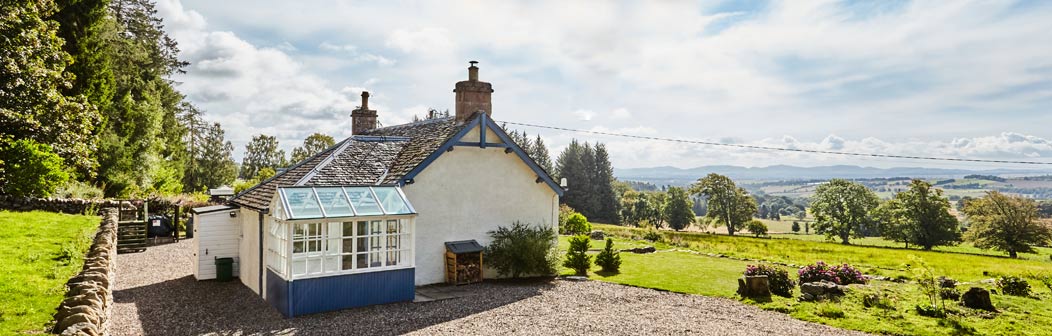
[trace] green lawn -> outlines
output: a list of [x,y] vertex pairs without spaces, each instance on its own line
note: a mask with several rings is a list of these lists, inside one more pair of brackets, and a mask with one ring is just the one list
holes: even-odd
[[79,271],[83,262],[82,258],[90,244],[90,240],[99,223],[99,218],[94,216],[70,215],[42,212],[16,212],[0,211],[0,334],[31,333],[43,333],[65,293],[64,283]]
[[[615,275],[598,275],[594,266],[589,275],[592,279],[635,286],[710,296],[736,298],[736,280],[747,265],[759,263],[712,257],[678,250],[690,250],[771,261],[805,264],[820,260],[836,263],[847,262],[862,268],[865,273],[893,276],[909,274],[903,269],[910,254],[921,257],[940,275],[946,275],[962,281],[976,282],[994,275],[982,276],[983,270],[998,274],[1030,275],[1052,273],[1052,261],[1023,260],[959,253],[935,252],[871,246],[846,246],[828,242],[781,239],[763,239],[706,234],[664,232],[664,242],[651,243],[630,238],[641,236],[641,230],[616,226],[593,224],[593,228],[615,236],[615,248],[620,249],[653,244],[660,252],[649,254],[621,253],[623,262],[621,272]],[[769,302],[742,301],[769,310],[786,313],[796,318],[854,330],[886,334],[925,335],[975,334],[982,335],[1052,335],[1052,291],[1035,281],[1030,281],[1036,297],[1026,298],[1003,295],[991,296],[1000,313],[989,314],[958,307],[954,302],[946,302],[952,317],[940,319],[920,316],[912,308],[926,300],[914,284],[874,281],[865,286],[858,286],[838,303],[821,303],[799,302],[794,298],[775,297]],[[863,307],[862,296],[874,293],[886,293],[892,297],[894,309],[890,311]],[[844,318],[823,317],[817,312],[824,310],[842,310]],[[989,286],[975,283],[958,287],[962,292],[970,286]],[[566,249],[566,237],[561,237],[559,247]],[[600,241],[591,241],[593,250],[602,246]],[[569,269],[563,269],[561,275],[573,274]]]

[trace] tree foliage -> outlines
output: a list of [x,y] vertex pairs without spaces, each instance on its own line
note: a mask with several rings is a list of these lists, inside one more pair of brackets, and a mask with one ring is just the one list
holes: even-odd
[[38,143],[29,139],[24,139],[0,144],[0,193],[18,196],[49,196],[60,186],[66,183],[69,177],[63,166],[63,160],[47,145]]
[[890,240],[905,243],[907,247],[911,244],[918,245],[929,251],[934,246],[952,245],[962,240],[958,221],[949,211],[951,206],[949,200],[942,196],[942,190],[933,187],[930,183],[919,180],[913,180],[907,190],[896,194],[892,199],[883,203],[874,211],[880,222],[881,235]]
[[768,229],[767,225],[763,222],[759,220],[754,219],[747,222],[744,228],[757,237],[758,237],[767,235]]
[[555,166],[555,174],[557,178],[566,178],[568,182],[568,189],[562,198],[563,202],[579,211],[589,218],[599,222],[616,223],[620,220],[620,204],[613,186],[614,180],[612,168],[605,146],[601,144],[593,146],[587,142],[583,144],[573,139],[566,149],[557,158]]
[[602,272],[609,273],[618,273],[621,263],[621,259],[618,251],[613,248],[613,240],[610,238],[606,238],[605,248],[596,255],[595,263],[602,268]]
[[335,145],[335,140],[330,136],[319,133],[315,133],[305,138],[302,146],[293,149],[290,162],[292,164],[298,163],[327,149]]
[[0,141],[14,141],[27,139],[40,144],[46,144],[57,154],[64,159],[65,164],[86,175],[91,173],[97,164],[92,157],[96,143],[93,133],[99,120],[97,109],[87,103],[83,96],[67,96],[62,93],[73,84],[74,76],[66,70],[74,59],[62,49],[64,41],[57,35],[60,26],[55,22],[46,19],[57,10],[54,2],[47,0],[7,2],[0,13],[0,94]]
[[737,187],[731,179],[722,175],[712,173],[692,184],[690,193],[704,195],[708,200],[708,209],[706,217],[726,226],[730,236],[743,227],[747,221],[751,220],[753,215],[757,210],[756,202],[744,189]]
[[586,253],[590,247],[590,240],[588,236],[584,235],[569,237],[569,247],[566,254],[563,266],[568,268],[574,270],[576,275],[587,275],[587,271],[591,268],[591,256]]
[[969,201],[965,206],[964,211],[971,224],[966,235],[967,240],[973,242],[976,247],[1000,250],[1008,253],[1010,257],[1015,258],[1021,253],[1034,252],[1033,245],[1047,244],[1052,238],[1052,228],[1038,220],[1036,203],[1032,200],[1016,196],[1009,196],[995,191],[991,191],[981,198]]
[[868,226],[873,224],[871,213],[879,204],[879,199],[875,193],[861,184],[841,179],[833,179],[818,186],[811,202],[811,207],[815,220],[814,229],[830,238],[839,237],[842,244],[849,244],[851,237],[861,237]]
[[667,203],[664,208],[665,216],[670,228],[677,231],[681,230],[687,227],[695,221],[695,215],[692,209],[693,203],[686,191],[682,188],[676,187],[670,187],[667,192],[668,196]]
[[261,134],[254,137],[246,146],[246,152],[240,170],[240,177],[246,179],[254,178],[258,173],[260,169],[268,167],[274,169],[285,166],[285,151],[280,149],[277,137]]
[[225,139],[225,132],[219,123],[213,123],[205,132],[200,142],[200,149],[196,157],[195,175],[200,177],[195,184],[189,186],[194,190],[199,190],[205,188],[214,188],[225,185],[231,185],[237,176],[237,165],[233,157],[234,148],[231,142]]

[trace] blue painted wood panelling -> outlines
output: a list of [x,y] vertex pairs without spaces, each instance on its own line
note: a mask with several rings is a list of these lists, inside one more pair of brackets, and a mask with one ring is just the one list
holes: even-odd
[[295,316],[379,304],[412,301],[415,296],[415,287],[414,283],[415,269],[404,269],[333,276],[296,280],[290,283],[289,298],[291,302],[291,313],[285,316]]
[[292,316],[290,309],[289,294],[289,283],[271,270],[267,268],[266,295],[266,301],[269,303],[280,312],[287,317]]

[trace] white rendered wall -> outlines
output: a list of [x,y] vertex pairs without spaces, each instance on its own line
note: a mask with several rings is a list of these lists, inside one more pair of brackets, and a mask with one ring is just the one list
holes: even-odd
[[[558,196],[546,183],[535,183],[537,176],[515,153],[505,153],[504,148],[455,147],[453,151],[444,153],[414,178],[415,183],[404,186],[403,190],[418,213],[415,226],[416,286],[445,282],[444,256],[445,250],[444,242],[474,239],[484,246],[491,242],[486,232],[501,226],[509,226],[516,221],[536,225],[544,225],[557,230]],[[488,268],[484,274],[488,279],[498,274]],[[479,141],[466,136],[462,141]]]
[[239,246],[238,242],[241,226],[240,220],[242,216],[239,214],[237,218],[231,218],[229,212],[239,213],[236,208],[229,211],[220,211],[198,215],[194,215],[194,228],[195,232],[194,239],[196,264],[195,262],[195,276],[197,280],[216,279],[215,258],[230,257],[234,258],[233,272],[235,277],[239,275]]

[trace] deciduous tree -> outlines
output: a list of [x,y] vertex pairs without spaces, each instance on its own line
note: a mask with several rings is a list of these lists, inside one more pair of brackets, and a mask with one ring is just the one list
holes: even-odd
[[1010,196],[994,191],[989,191],[984,197],[967,202],[964,211],[972,225],[968,229],[966,236],[967,240],[971,241],[978,247],[998,250],[1006,252],[1013,258],[1018,257],[1018,253],[1034,252],[1033,245],[1043,244],[1052,240],[1052,229],[1049,225],[1038,220],[1036,203],[1032,200],[1016,196]]
[[683,188],[675,187],[670,187],[667,192],[668,196],[664,210],[665,214],[664,216],[667,220],[670,228],[677,231],[681,230],[687,227],[696,220],[694,213],[691,209],[693,205],[688,194]]
[[849,244],[852,236],[861,237],[867,226],[872,223],[871,212],[879,205],[879,199],[875,193],[861,184],[841,179],[833,179],[818,186],[811,202],[812,213],[816,219],[814,227],[817,232],[824,233],[828,238],[839,237],[842,244]]
[[319,133],[314,133],[304,139],[303,146],[294,148],[291,154],[291,164],[298,163],[335,145],[335,140],[330,136]]
[[254,178],[258,173],[260,169],[268,167],[275,169],[281,167],[285,164],[285,151],[278,148],[279,144],[276,137],[261,134],[253,137],[252,141],[246,145],[246,152],[241,165],[240,173],[240,177],[246,179]]
[[708,200],[708,210],[705,217],[717,220],[718,224],[726,225],[729,235],[733,235],[742,228],[747,221],[751,220],[753,215],[757,212],[757,205],[754,199],[744,189],[737,187],[731,179],[722,175],[712,173],[700,179],[691,186],[690,193],[704,195]]
[[951,206],[948,199],[944,198],[940,189],[933,188],[931,184],[920,180],[913,180],[907,190],[896,194],[894,198],[881,204],[875,212],[880,220],[881,234],[887,239],[905,243],[907,247],[911,244],[918,245],[929,251],[933,246],[951,245],[960,241],[961,237],[958,220],[949,211]]

